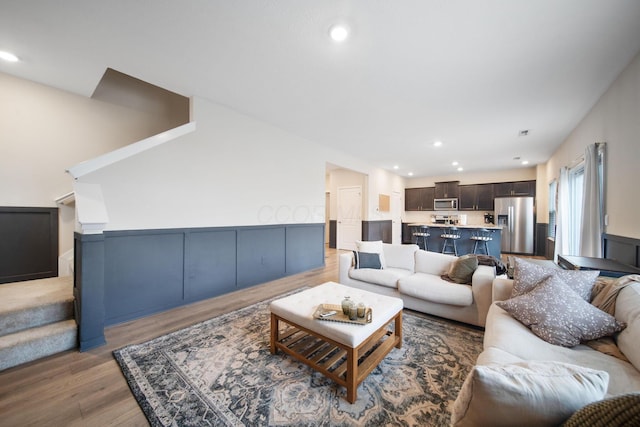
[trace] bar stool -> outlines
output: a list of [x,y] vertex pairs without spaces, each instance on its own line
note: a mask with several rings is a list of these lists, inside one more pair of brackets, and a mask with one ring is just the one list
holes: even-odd
[[490,255],[488,246],[488,242],[492,240],[491,232],[487,229],[480,229],[473,232],[469,240],[474,240],[474,244],[473,253],[475,254],[479,254],[481,249],[484,248],[484,252],[486,255]]
[[428,238],[430,235],[429,230],[429,226],[419,226],[414,229],[413,235],[416,239],[416,243],[421,249],[428,250]]
[[[450,253],[448,254],[453,254],[457,256],[457,250],[456,241],[461,238],[459,231],[457,227],[451,227],[440,236],[444,239],[442,250],[442,254]],[[447,251],[447,246],[449,245],[453,248],[453,252],[452,250]]]

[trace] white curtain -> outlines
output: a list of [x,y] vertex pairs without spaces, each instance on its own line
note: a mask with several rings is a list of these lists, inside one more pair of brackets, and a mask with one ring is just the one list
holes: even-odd
[[558,202],[556,208],[556,233],[554,255],[554,261],[557,262],[558,255],[573,255],[569,253],[569,196],[570,198],[569,189],[568,167],[561,167],[558,185]]
[[602,258],[602,249],[601,238],[603,230],[603,213],[599,166],[598,144],[591,144],[585,148],[584,165],[584,179],[582,215],[580,226],[580,255],[583,256]]

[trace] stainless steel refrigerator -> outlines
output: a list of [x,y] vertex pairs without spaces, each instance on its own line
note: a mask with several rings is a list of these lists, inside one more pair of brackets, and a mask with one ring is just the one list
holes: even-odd
[[528,254],[534,254],[534,197],[506,197],[506,198],[495,198],[495,216],[497,220],[497,225],[502,226],[501,252]]

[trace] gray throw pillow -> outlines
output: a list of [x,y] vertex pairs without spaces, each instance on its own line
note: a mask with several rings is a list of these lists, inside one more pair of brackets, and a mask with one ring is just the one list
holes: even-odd
[[382,269],[382,264],[380,258],[380,254],[376,253],[369,253],[365,252],[353,251],[354,254],[355,266],[356,269],[366,268],[375,269]]
[[451,263],[449,270],[446,275],[446,279],[455,283],[462,284],[470,284],[472,281],[472,277],[478,266],[478,260],[476,256],[472,255],[465,255],[460,257]]
[[563,280],[556,276],[550,276],[528,293],[503,301],[495,302],[498,306],[502,308],[527,327],[536,335],[549,343],[566,347],[572,347],[583,341],[593,340],[605,336],[611,335],[624,329],[625,325],[617,321],[614,317],[585,301],[569,287]]
[[515,258],[514,281],[513,283],[512,298],[526,293],[533,289],[538,283],[551,276],[556,276],[563,280],[564,282],[587,302],[591,301],[591,293],[596,280],[600,273],[599,271],[587,271],[565,270],[558,268],[549,268],[525,260],[520,258]]

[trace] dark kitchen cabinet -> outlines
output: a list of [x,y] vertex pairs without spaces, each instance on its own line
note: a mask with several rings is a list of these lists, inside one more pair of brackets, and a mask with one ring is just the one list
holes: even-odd
[[439,182],[435,183],[435,198],[459,198],[459,181],[450,181],[448,182]]
[[477,194],[476,185],[460,185],[459,188],[459,202],[458,206],[459,210],[475,210],[475,207],[477,199]]
[[493,184],[477,184],[475,185],[463,185],[459,186],[459,210],[494,210],[493,201]]
[[477,187],[477,197],[476,210],[487,210],[494,211],[494,184],[478,184]]
[[535,179],[530,181],[524,181],[508,182],[498,183],[494,184],[494,197],[501,197],[524,196],[535,196],[536,184]]
[[435,191],[434,187],[423,187],[421,188],[411,188],[405,189],[405,211],[429,211],[433,210],[434,191]]

